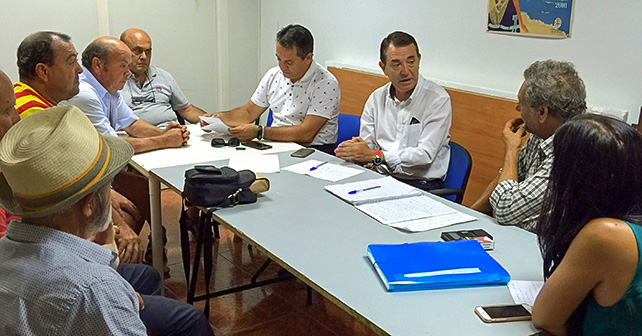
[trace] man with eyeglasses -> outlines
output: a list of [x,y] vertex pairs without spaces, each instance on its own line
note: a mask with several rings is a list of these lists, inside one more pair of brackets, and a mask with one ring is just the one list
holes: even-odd
[[336,155],[341,158],[363,164],[372,163],[377,171],[424,190],[440,189],[450,162],[449,133],[452,115],[450,96],[442,87],[418,74],[421,57],[416,40],[410,34],[398,31],[388,35],[381,43],[379,65],[391,82],[373,91],[366,103],[361,117],[360,136],[343,142],[335,150]]
[[160,68],[151,65],[152,45],[150,36],[143,30],[135,28],[124,30],[119,39],[128,46],[133,54],[133,59],[129,67],[132,74],[128,77],[121,94],[124,100],[137,116],[158,127],[166,127],[170,122],[178,120],[177,115],[192,123],[198,123],[201,115],[206,113],[190,103],[171,74]]

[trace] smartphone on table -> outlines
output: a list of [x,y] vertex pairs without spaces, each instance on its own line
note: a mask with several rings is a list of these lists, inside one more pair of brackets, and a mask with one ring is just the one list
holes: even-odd
[[530,305],[524,304],[516,304],[512,305],[481,306],[475,307],[475,312],[485,323],[518,321],[526,321],[531,320],[531,313],[532,309]]
[[247,147],[248,147],[260,150],[264,150],[272,148],[272,146],[267,144],[251,140],[253,141],[247,141],[240,143],[243,145]]
[[303,158],[308,156],[314,152],[316,150],[313,148],[301,148],[290,154],[292,157]]

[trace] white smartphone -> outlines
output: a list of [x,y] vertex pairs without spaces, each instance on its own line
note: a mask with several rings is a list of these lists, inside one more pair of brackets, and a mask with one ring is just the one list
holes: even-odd
[[482,306],[475,307],[475,313],[485,322],[489,323],[498,322],[521,321],[526,321],[531,320],[531,313],[532,309],[530,305],[524,304],[517,304],[513,305]]

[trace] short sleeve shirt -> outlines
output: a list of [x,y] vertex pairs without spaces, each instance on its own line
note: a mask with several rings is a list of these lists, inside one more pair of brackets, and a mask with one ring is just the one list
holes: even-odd
[[173,121],[177,121],[177,116],[175,111],[182,110],[190,106],[189,102],[176,81],[171,74],[160,68],[149,66],[146,77],[142,85],[136,78],[134,74],[128,77],[124,87],[120,92],[125,102],[133,111],[137,116],[153,125],[163,128]]
[[43,226],[12,221],[9,225],[5,237],[0,239],[0,309],[0,334],[8,335],[147,335],[146,329],[139,315],[139,303],[135,292],[131,285],[113,269],[116,254],[95,243],[67,233]]
[[325,118],[327,121],[309,145],[334,144],[337,139],[340,96],[340,89],[337,80],[331,73],[316,62],[312,62],[304,76],[298,81],[294,83],[284,76],[279,67],[272,68],[264,75],[251,99],[252,102],[258,106],[271,109],[273,113],[273,120],[272,127],[300,125],[308,114]]
[[78,94],[70,99],[59,103],[59,105],[74,105],[84,112],[99,132],[106,135],[117,136],[116,131],[127,127],[140,118],[127,106],[119,92],[111,94],[105,89],[87,69],[83,67],[83,71],[79,76],[80,82]]

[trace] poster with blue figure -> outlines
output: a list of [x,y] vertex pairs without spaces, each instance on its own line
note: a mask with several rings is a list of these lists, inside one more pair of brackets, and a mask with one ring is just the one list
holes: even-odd
[[573,0],[489,0],[487,32],[546,37],[551,38],[566,38],[570,37],[572,24],[573,12]]

